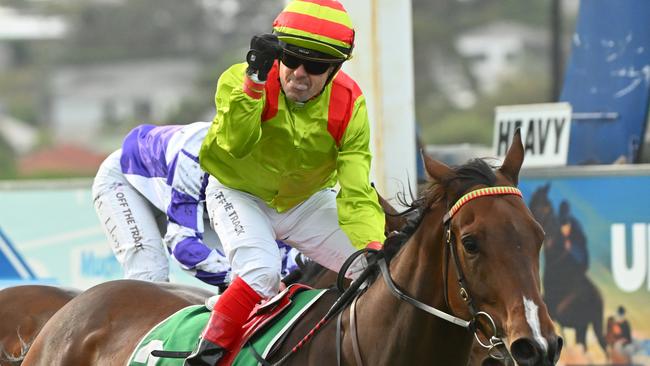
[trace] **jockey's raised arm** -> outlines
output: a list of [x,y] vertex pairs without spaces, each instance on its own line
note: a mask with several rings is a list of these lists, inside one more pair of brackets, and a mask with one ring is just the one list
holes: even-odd
[[[232,348],[238,338],[241,326],[256,303],[277,293],[280,282],[280,260],[274,240],[282,240],[329,269],[336,271],[355,250],[371,243],[375,247],[384,240],[384,216],[376,194],[369,181],[371,158],[369,143],[370,129],[364,96],[356,82],[341,70],[341,65],[350,58],[354,44],[354,27],[344,7],[336,0],[294,0],[274,20],[272,33],[253,35],[245,62],[231,66],[219,77],[215,97],[217,113],[204,141],[199,155],[201,166],[210,174],[206,191],[208,213],[233,269],[234,282],[218,301],[196,350],[185,362],[189,365],[217,364]],[[337,194],[332,188],[338,183],[341,188]]]

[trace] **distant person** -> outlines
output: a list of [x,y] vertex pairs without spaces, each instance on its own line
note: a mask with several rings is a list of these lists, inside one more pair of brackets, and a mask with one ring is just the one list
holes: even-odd
[[581,225],[576,218],[572,215],[570,205],[567,200],[563,200],[560,204],[559,209],[559,214],[560,230],[562,234],[561,243],[564,247],[565,251],[570,255],[570,258],[578,271],[584,274],[587,270],[589,266],[589,256],[587,244],[587,239]]
[[620,327],[620,336],[619,338],[623,341],[623,345],[627,345],[632,343],[632,337],[630,324],[626,317],[626,310],[624,306],[619,306],[617,310],[616,324]]
[[[210,125],[209,121],[190,124],[165,126],[142,125],[135,128],[127,135],[121,148],[113,153],[102,163],[94,180],[92,191],[95,209],[117,259],[123,268],[124,278],[165,282],[169,281],[169,252],[182,269],[200,280],[223,290],[231,281],[230,265],[224,253],[216,233],[210,227],[205,210],[205,190],[208,175],[199,166],[198,151]],[[283,243],[278,243],[282,259],[283,276],[296,266],[293,259],[298,252]]]
[[618,340],[618,336],[620,332],[620,328],[617,325],[615,316],[611,315],[607,317],[606,322],[606,332],[605,337],[606,343],[610,346],[611,346]]
[[636,347],[633,341],[632,337],[630,324],[626,317],[626,311],[623,306],[619,306],[615,316],[609,316],[607,320],[607,330],[606,339],[610,349],[610,359],[613,365],[633,365],[632,358],[636,351]]

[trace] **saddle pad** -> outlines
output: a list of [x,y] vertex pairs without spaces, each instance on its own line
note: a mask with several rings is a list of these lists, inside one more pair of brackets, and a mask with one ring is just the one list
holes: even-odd
[[292,304],[286,312],[264,331],[253,335],[246,344],[241,349],[232,365],[235,366],[258,366],[260,364],[253,354],[253,351],[265,358],[284,333],[289,330],[292,326],[327,290],[308,290],[297,293],[292,300]]
[[157,350],[180,351],[192,351],[196,345],[199,335],[207,323],[211,312],[203,305],[194,305],[182,309],[173,314],[150,330],[142,339],[136,347],[127,366],[182,366],[185,359],[159,358],[151,355],[152,351]]
[[[199,335],[207,323],[211,312],[203,305],[194,305],[182,309],[173,314],[150,330],[142,339],[136,347],[130,358],[128,366],[182,366],[185,359],[161,358],[150,355],[153,350],[180,351],[192,351],[196,345]],[[254,347],[261,354],[265,355],[273,345],[269,342],[274,342],[282,335],[275,333],[286,331],[326,290],[309,290],[296,293],[292,300],[292,305],[282,314],[262,333],[253,335],[251,339]],[[250,342],[239,353],[233,364],[237,366],[252,365],[258,365],[249,348]]]

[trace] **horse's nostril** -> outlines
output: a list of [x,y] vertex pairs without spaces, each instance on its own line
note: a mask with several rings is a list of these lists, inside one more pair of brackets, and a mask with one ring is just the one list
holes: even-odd
[[550,349],[549,351],[548,358],[553,363],[551,364],[555,364],[558,362],[561,352],[563,348],[563,338],[558,336],[556,339],[555,346]]
[[518,364],[529,365],[534,365],[536,360],[538,360],[540,355],[535,343],[531,340],[527,338],[520,338],[513,342],[511,346],[511,354],[514,359]]

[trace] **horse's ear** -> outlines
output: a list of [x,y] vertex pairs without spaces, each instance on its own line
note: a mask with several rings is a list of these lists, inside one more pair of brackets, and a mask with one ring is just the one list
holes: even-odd
[[447,177],[451,176],[454,172],[448,166],[441,162],[434,159],[423,153],[422,149],[420,152],[423,158],[424,164],[428,175],[436,181],[440,183],[445,181]]
[[392,206],[388,200],[387,200],[377,191],[378,200],[380,205],[385,213],[392,215],[396,215],[400,212]]
[[503,165],[498,170],[505,176],[517,187],[518,181],[518,177],[524,158],[524,150],[523,145],[521,139],[521,135],[519,127],[515,133],[512,143],[506,155]]
[[379,203],[383,210],[385,214],[385,229],[386,233],[390,233],[394,231],[401,231],[406,224],[406,220],[404,216],[399,215],[399,211],[396,209],[377,191],[375,186],[371,183],[377,194]]

